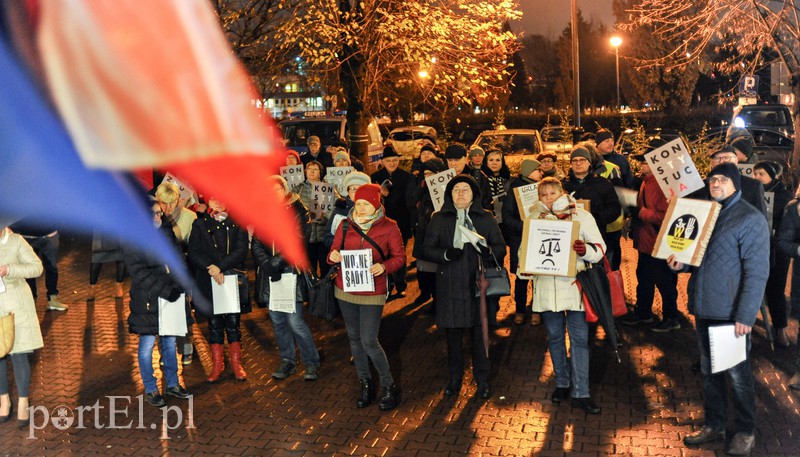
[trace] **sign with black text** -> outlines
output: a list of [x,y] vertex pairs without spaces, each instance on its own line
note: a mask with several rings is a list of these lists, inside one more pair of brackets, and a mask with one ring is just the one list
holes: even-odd
[[538,183],[533,183],[514,188],[514,193],[518,208],[520,218],[524,221],[530,213],[533,206],[538,200]]
[[304,181],[303,166],[301,165],[296,165],[292,166],[286,166],[280,167],[280,175],[287,181],[290,190],[300,184]]
[[346,196],[347,191],[344,187],[344,182],[348,174],[354,171],[354,167],[348,166],[346,167],[330,167],[325,170],[327,170],[325,178],[325,181],[335,186],[337,190],[341,196]]
[[193,188],[189,186],[181,181],[176,177],[169,172],[167,172],[164,177],[162,182],[169,182],[174,184],[178,187],[180,194],[179,198],[181,199],[184,207],[190,206],[195,203],[199,202],[197,195]]
[[372,249],[361,249],[359,250],[345,250],[339,251],[342,257],[341,266],[343,289],[346,292],[373,292],[375,289],[374,278],[370,270],[372,263]]
[[445,189],[448,183],[455,177],[456,173],[454,169],[450,168],[447,170],[425,178],[429,193],[433,203],[435,211],[439,211],[443,205],[444,199]]
[[738,168],[741,175],[746,177],[753,178],[754,164],[737,164],[737,168]]
[[767,219],[769,228],[772,234],[774,229],[776,229],[773,225],[773,218],[775,207],[774,209],[775,203],[775,192],[768,192],[764,191],[764,196],[767,213]]
[[688,149],[680,137],[648,153],[644,156],[654,175],[660,187],[668,199],[673,196],[682,197],[705,186],[703,181],[691,157]]
[[577,265],[577,254],[572,248],[573,242],[578,238],[580,231],[580,223],[576,221],[569,221],[538,219],[526,219],[524,223],[523,236],[519,254],[519,272],[526,274],[575,277]]
[[311,203],[308,209],[312,217],[312,221],[318,221],[328,216],[332,211],[335,200],[334,186],[327,183],[321,183],[311,183]]

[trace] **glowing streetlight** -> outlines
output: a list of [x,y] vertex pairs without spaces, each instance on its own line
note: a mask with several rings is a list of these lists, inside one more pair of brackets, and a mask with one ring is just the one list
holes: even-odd
[[619,65],[619,56],[618,51],[619,47],[622,43],[622,38],[618,36],[612,36],[610,39],[610,44],[615,50],[616,74],[616,82],[617,102],[618,110],[621,109],[620,88]]

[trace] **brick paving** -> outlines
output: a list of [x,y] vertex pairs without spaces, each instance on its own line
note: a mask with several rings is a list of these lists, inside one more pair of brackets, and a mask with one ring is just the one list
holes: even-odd
[[[571,408],[568,401],[556,407],[548,400],[554,385],[543,326],[513,325],[513,305],[510,297],[501,300],[500,325],[492,337],[493,395],[488,401],[473,397],[476,388],[468,371],[460,396],[446,399],[441,393],[447,380],[445,342],[432,317],[421,313],[412,303],[417,294],[416,283],[410,284],[408,297],[387,303],[380,336],[403,396],[399,407],[384,414],[376,405],[363,409],[356,408],[357,381],[343,324],[308,318],[323,356],[320,381],[304,383],[301,372],[281,382],[269,377],[279,360],[268,312],[259,308],[242,318],[243,344],[249,380],[240,384],[228,370],[220,383],[211,386],[203,381],[210,368],[209,347],[202,335],[208,330],[204,323],[196,324],[194,340],[199,355],[193,364],[181,369],[181,379],[194,395],[191,403],[171,399],[166,413],[141,403],[142,386],[136,364],[137,337],[126,331],[127,299],[113,299],[112,267],[103,266],[96,302],[87,302],[89,243],[62,233],[60,289],[62,300],[72,305],[67,313],[47,312],[42,279],[39,283],[40,296],[37,303],[46,346],[32,358],[31,405],[40,408],[33,416],[35,429],[17,430],[15,421],[0,425],[0,455],[217,455],[310,456],[315,455],[457,456],[466,455],[706,456],[723,455],[724,442],[687,449],[680,440],[702,420],[701,377],[690,369],[696,353],[692,319],[685,313],[686,292],[681,292],[682,330],[665,334],[622,328],[621,364],[604,343],[601,329],[594,338],[591,359],[591,392],[604,413],[595,417]],[[800,456],[798,394],[785,386],[795,369],[795,348],[771,351],[762,328],[757,327],[753,347],[753,369],[756,376],[758,427],[754,456]],[[629,301],[635,303],[635,251],[626,243],[623,267]],[[797,319],[789,319],[792,339],[797,335]],[[116,414],[109,414],[113,400]]]

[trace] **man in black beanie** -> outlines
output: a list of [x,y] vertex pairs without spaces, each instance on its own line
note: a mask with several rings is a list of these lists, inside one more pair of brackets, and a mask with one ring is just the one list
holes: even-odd
[[[747,455],[753,449],[756,414],[754,379],[749,359],[750,335],[762,301],[769,272],[769,231],[766,219],[751,205],[742,198],[742,178],[735,163],[722,163],[713,168],[707,178],[710,196],[722,206],[700,266],[691,268],[692,274],[687,288],[691,312],[695,315],[697,337],[701,358],[701,371],[703,375],[704,425],[698,430],[684,436],[685,445],[697,445],[725,439],[728,410],[726,381],[729,377],[734,406],[734,436],[726,450],[729,455]],[[712,374],[709,328],[729,324],[736,338],[745,338],[745,360],[728,369]],[[674,271],[689,271],[688,267],[670,256],[668,263]]]

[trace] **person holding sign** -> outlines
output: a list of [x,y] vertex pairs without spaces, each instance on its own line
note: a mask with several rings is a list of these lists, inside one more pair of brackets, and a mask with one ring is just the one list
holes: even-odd
[[[299,350],[305,368],[304,381],[316,381],[319,377],[320,358],[311,332],[303,316],[303,300],[299,282],[303,280],[302,272],[287,263],[273,245],[264,244],[258,237],[254,237],[252,243],[252,252],[259,270],[257,283],[256,298],[260,303],[269,304],[270,314],[281,359],[280,367],[271,375],[276,379],[284,379],[297,372],[295,342]],[[309,213],[296,194],[290,192],[286,180],[279,176],[272,176],[271,181],[274,191],[280,200],[295,213],[300,230],[297,234],[302,238],[307,230],[309,220]],[[283,293],[287,289],[289,293]]]
[[[188,246],[188,259],[195,272],[195,282],[199,295],[213,305],[209,310],[212,314],[208,316],[212,361],[212,369],[206,381],[213,383],[218,381],[224,369],[223,344],[226,333],[229,346],[230,360],[236,379],[242,381],[248,376],[241,365],[241,347],[240,312],[215,313],[214,308],[222,307],[223,303],[215,303],[213,297],[212,281],[220,286],[227,281],[237,281],[237,270],[241,270],[248,250],[248,232],[227,216],[225,203],[213,197],[208,199],[208,211],[194,221]],[[239,303],[228,303],[227,305],[238,308]]]
[[406,259],[402,236],[396,222],[385,216],[385,210],[381,203],[381,187],[376,184],[367,184],[358,188],[354,195],[355,204],[346,222],[341,223],[333,240],[333,247],[328,256],[328,262],[333,265],[343,261],[342,251],[370,249],[373,263],[369,268],[369,273],[373,275],[374,291],[346,292],[342,273],[336,276],[334,289],[348,333],[352,355],[360,383],[360,395],[356,402],[359,408],[367,407],[373,401],[375,393],[369,366],[369,360],[378,372],[383,389],[379,404],[381,410],[386,411],[397,407],[400,397],[400,389],[395,385],[386,355],[378,339],[381,318],[388,291],[388,276],[405,266]]
[[[130,300],[130,313],[127,320],[130,333],[139,334],[138,355],[138,362],[140,373],[145,390],[145,399],[149,405],[163,408],[167,403],[159,391],[157,381],[154,375],[152,356],[157,337],[160,338],[160,355],[163,362],[163,371],[166,387],[164,393],[175,398],[186,399],[192,395],[179,383],[177,362],[176,335],[163,335],[159,337],[160,331],[159,300],[176,303],[184,294],[183,289],[172,275],[168,266],[153,260],[140,251],[123,247],[125,264],[131,277]],[[173,231],[172,219],[165,215],[157,203],[153,207],[155,224],[167,238],[173,241],[177,249],[179,243]],[[191,325],[190,315],[184,314],[187,326]]]
[[[484,264],[494,264],[493,255],[502,266],[506,248],[499,226],[491,213],[483,209],[481,203],[481,190],[472,176],[457,175],[448,184],[445,190],[445,200],[440,211],[434,213],[425,236],[424,247],[425,259],[439,264],[436,285],[437,296],[436,309],[436,323],[439,328],[444,329],[446,338],[449,379],[444,392],[446,396],[457,395],[461,390],[464,368],[463,335],[466,331],[470,336],[472,344],[473,375],[477,385],[476,395],[485,399],[491,396],[489,381],[491,366],[482,330],[480,292],[477,286],[479,256],[484,257]],[[479,238],[480,251],[469,242],[468,234],[473,238]]]
[[[540,181],[543,176],[539,161],[532,159],[526,159],[522,161],[520,174],[510,180],[508,192],[503,203],[503,235],[509,247],[510,257],[510,271],[515,274],[514,291],[514,297],[516,309],[514,323],[518,325],[524,322],[528,296],[528,288],[530,281],[517,275],[519,260],[518,252],[522,242],[523,220],[514,190],[523,186],[531,185]],[[531,317],[531,325],[541,325],[541,313],[533,313]]]
[[[786,331],[787,325],[787,312],[785,292],[787,276],[791,257],[786,255],[777,248],[775,235],[770,239],[771,251],[770,272],[766,290],[766,299],[776,336],[777,344],[782,347],[786,347],[790,345]],[[784,169],[779,163],[770,161],[760,161],[754,165],[753,174],[754,178],[761,182],[765,190],[765,195],[771,198],[771,203],[768,207],[768,214],[771,207],[771,233],[775,234],[781,224],[783,218],[784,210],[792,197],[791,193],[780,179]]]
[[364,173],[355,171],[349,174],[345,178],[343,186],[346,191],[344,198],[337,198],[332,212],[326,224],[323,238],[323,242],[327,253],[332,245],[335,233],[342,221],[347,218],[354,204],[353,198],[356,190],[363,185],[370,183],[370,177]]
[[294,193],[298,194],[303,204],[312,212],[310,228],[307,235],[306,242],[306,249],[310,262],[311,271],[316,274],[319,269],[320,278],[328,272],[328,266],[325,260],[327,252],[323,242],[324,232],[330,212],[316,213],[315,215],[312,210],[314,203],[313,189],[315,184],[325,182],[321,179],[325,172],[325,167],[319,162],[315,161],[311,161],[306,164],[305,172],[306,174],[306,180],[298,186],[293,189]]
[[[743,199],[761,212],[767,218],[767,213],[764,195],[764,188],[761,182],[746,176],[741,177],[740,189]],[[730,146],[724,146],[710,154],[710,166],[713,168],[724,163],[738,164],[739,160],[737,150]],[[706,186],[688,195],[687,197],[707,200],[711,200],[710,185],[706,181]]]
[[[695,315],[702,374],[705,422],[702,428],[684,437],[684,444],[695,445],[724,439],[727,420],[727,399],[726,378],[730,378],[730,385],[733,396],[735,417],[735,434],[726,453],[745,456],[753,447],[756,415],[754,378],[749,360],[750,334],[760,308],[769,273],[769,231],[766,220],[759,211],[743,199],[740,173],[735,164],[728,162],[715,166],[709,173],[707,180],[711,197],[722,206],[700,267],[691,267],[692,274],[687,288],[690,310]],[[730,326],[729,339],[746,338],[743,361],[726,370],[712,373],[713,358],[717,357],[710,341],[709,328],[724,325]],[[674,255],[667,260],[674,271],[690,271],[688,266],[675,260]],[[732,342],[717,347],[723,352],[732,352]]]
[[[574,276],[534,275],[532,311],[541,312],[547,332],[550,357],[554,367],[556,387],[551,396],[552,403],[559,404],[567,399],[572,385],[572,407],[581,409],[590,414],[599,414],[602,410],[590,399],[589,384],[589,347],[588,338],[589,330],[582,296]],[[538,185],[539,199],[528,218],[533,219],[576,221],[580,222],[580,234],[571,247],[577,254],[576,272],[584,270],[587,264],[601,261],[605,245],[598,225],[590,213],[577,207],[574,199],[563,190],[560,182],[554,178],[544,178]],[[570,356],[568,361],[565,341],[567,328],[570,340]]]
[[412,253],[417,260],[417,276],[420,294],[414,301],[413,305],[421,305],[432,299],[431,304],[423,312],[430,314],[435,314],[436,300],[436,272],[438,267],[436,263],[426,260],[424,245],[427,229],[435,209],[427,184],[426,178],[446,170],[444,162],[438,158],[432,158],[422,163],[421,169],[423,178],[414,193],[413,201],[417,202],[417,219],[415,229],[415,241]]

